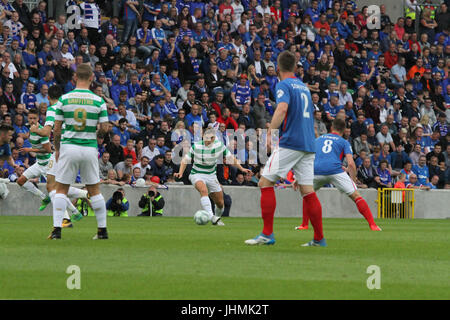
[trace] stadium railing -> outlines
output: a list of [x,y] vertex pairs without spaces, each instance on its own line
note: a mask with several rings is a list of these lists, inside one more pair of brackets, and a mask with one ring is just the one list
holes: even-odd
[[410,219],[414,219],[414,210],[415,204],[414,189],[385,188],[381,189],[381,187],[378,191],[378,196],[377,200],[378,208],[378,218]]

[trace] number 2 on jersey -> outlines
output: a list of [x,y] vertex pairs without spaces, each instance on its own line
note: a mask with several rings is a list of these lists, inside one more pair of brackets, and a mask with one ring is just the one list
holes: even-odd
[[86,128],[86,124],[87,114],[86,110],[82,108],[77,108],[74,112],[74,120],[80,125],[75,125],[73,126],[76,131],[82,131]]
[[332,148],[333,141],[331,140],[325,140],[324,142],[324,146],[322,148],[322,152],[326,154],[331,152]]
[[301,93],[302,100],[304,108],[303,113],[303,117],[306,118],[310,118],[310,114],[308,111],[309,104],[308,106],[309,101],[308,97],[305,93]]

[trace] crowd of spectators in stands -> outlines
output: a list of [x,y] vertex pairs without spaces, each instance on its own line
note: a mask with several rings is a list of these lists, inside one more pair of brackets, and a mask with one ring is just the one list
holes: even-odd
[[[29,8],[20,0],[0,0],[0,120],[15,127],[11,156],[19,167],[15,170],[5,162],[0,164],[3,176],[15,181],[35,160],[34,155],[25,153],[22,148],[30,147],[27,114],[33,108],[39,109],[40,123],[44,124],[48,103],[48,87],[59,84],[67,92],[75,88],[74,71],[80,63],[90,63],[96,74],[92,90],[106,101],[111,130],[106,135],[98,136],[100,175],[103,183],[120,185],[133,184],[142,177],[149,184],[188,183],[188,169],[184,178],[177,182],[172,175],[178,171],[174,150],[188,150],[191,143],[201,138],[197,129],[211,127],[217,130],[217,137],[231,149],[237,143],[225,130],[232,129],[244,136],[246,130],[255,129],[258,135],[267,128],[276,107],[277,55],[284,50],[291,50],[298,58],[296,74],[310,89],[315,110],[314,115],[317,136],[329,132],[331,121],[339,116],[348,123],[344,138],[351,142],[358,171],[358,188],[392,187],[400,173],[406,174],[406,184],[413,175],[412,187],[450,188],[450,84],[448,77],[450,66],[450,16],[447,0],[440,5],[424,4],[420,9],[418,33],[412,16],[392,18],[384,5],[380,6],[381,16],[379,28],[370,21],[368,8],[358,6],[357,1],[335,0],[172,0],[120,1],[119,16],[112,16],[111,1],[66,2],[66,8],[78,4],[81,24],[74,24],[70,14],[53,17],[42,0],[35,8]],[[254,173],[245,175],[225,164],[218,165],[217,175],[221,184],[256,186],[264,162],[254,161],[255,143],[246,138],[244,147],[233,151]]]

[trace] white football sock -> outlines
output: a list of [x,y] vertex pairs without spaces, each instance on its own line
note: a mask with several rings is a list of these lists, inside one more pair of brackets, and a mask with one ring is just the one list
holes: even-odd
[[53,204],[53,219],[54,227],[62,227],[62,223],[64,216],[64,212],[66,211],[67,203],[66,199],[67,199],[66,195],[62,194],[55,194]]
[[88,191],[73,187],[69,187],[68,193],[67,196],[71,198],[87,198]]
[[215,215],[218,217],[221,217],[223,213],[224,209],[225,208],[220,208],[216,205],[215,211]]
[[56,190],[52,190],[49,194],[49,196],[51,200],[52,204],[53,203],[55,195],[56,195]]
[[23,188],[24,188],[29,192],[37,196],[42,200],[46,198],[46,195],[41,191],[32,183],[29,181],[28,181],[24,183]]
[[69,198],[65,198],[67,199],[67,210],[69,210],[72,214],[77,213],[79,212],[77,208],[74,206]]
[[104,198],[101,194],[98,194],[98,195],[91,197],[91,204],[96,216],[98,227],[99,228],[106,228],[106,223],[107,217],[106,206]]
[[210,219],[212,218],[213,214],[211,204],[209,197],[205,196],[203,197],[201,197],[200,201],[202,206],[204,210],[208,212]]
[[64,219],[71,220],[67,210],[65,210],[64,215],[63,219],[64,217]]

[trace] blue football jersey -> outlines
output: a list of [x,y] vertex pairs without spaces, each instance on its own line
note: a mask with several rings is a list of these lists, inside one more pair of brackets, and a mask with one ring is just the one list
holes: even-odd
[[316,156],[315,154],[314,173],[316,175],[331,175],[338,174],[344,172],[342,168],[342,163],[344,156],[348,154],[353,155],[353,153],[349,142],[338,135],[330,133],[321,136],[315,140],[315,148]]
[[11,155],[11,151],[9,143],[6,143],[0,146],[0,157],[6,157]]
[[303,82],[297,78],[289,78],[279,82],[276,86],[276,104],[284,102],[288,104],[288,110],[285,118],[280,128],[279,135],[280,139],[279,146],[283,148],[308,152],[314,152],[315,148],[314,143],[315,138],[314,125],[314,120],[313,116],[314,108],[309,90]]

